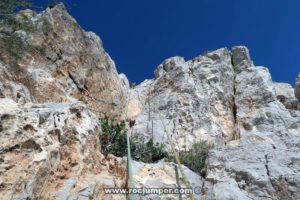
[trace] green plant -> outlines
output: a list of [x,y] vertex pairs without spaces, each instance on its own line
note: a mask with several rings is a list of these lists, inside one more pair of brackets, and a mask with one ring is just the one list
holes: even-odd
[[74,28],[80,28],[77,22],[74,21],[72,24]]
[[150,139],[147,143],[146,141],[145,143],[143,139],[131,138],[131,147],[132,155],[133,159],[147,163],[150,163],[155,162],[164,158],[168,156],[166,151],[164,149],[164,145],[162,144],[156,143],[156,145],[153,141],[153,139]]
[[34,31],[34,27],[32,23],[30,21],[26,20],[18,20],[13,17],[9,17],[7,18],[3,21],[5,25],[6,25],[12,28],[14,31],[21,30],[28,32],[32,32]]
[[130,82],[130,88],[133,89],[135,88],[137,84],[134,82]]
[[88,104],[88,103],[85,97],[83,96],[82,95],[79,99],[79,101],[83,102],[84,104]]
[[[42,56],[46,56],[46,47],[44,46],[33,46],[33,49],[37,52]],[[86,105],[87,103],[87,101],[83,101],[85,102]]]
[[188,167],[192,170],[200,174],[201,172],[202,174],[204,166],[208,155],[209,150],[214,147],[212,146],[214,145],[209,144],[205,141],[201,141],[193,144],[191,149],[187,151],[183,151],[179,152],[179,158],[182,164]]
[[12,58],[17,59],[15,60],[22,58],[23,55],[26,47],[25,47],[24,43],[21,38],[15,35],[11,35],[3,39],[4,46],[3,44],[3,46],[6,51],[10,54]]
[[[110,117],[106,117],[100,120],[101,127],[102,129],[102,133],[100,137],[102,147],[102,151],[105,155],[109,154],[113,154],[119,157],[127,156],[127,136],[126,123],[123,121],[118,123],[114,118]],[[135,137],[131,137],[130,139],[132,158],[135,160],[149,163],[157,161],[167,156],[167,154],[164,150],[164,145],[160,144],[154,144],[152,139],[146,142],[142,139]]]
[[126,126],[125,122],[118,123],[114,118],[109,117],[105,117],[105,118],[100,120],[102,131],[102,135],[101,133],[100,137],[102,148],[103,153],[107,155],[108,153],[113,154],[116,156],[122,157],[126,155],[127,153],[127,145],[126,130]]
[[12,16],[15,12],[21,9],[31,8],[31,2],[28,0],[1,0],[0,3],[0,19],[7,19],[7,18]]
[[212,51],[208,50],[205,50],[203,53],[204,56],[206,56]]

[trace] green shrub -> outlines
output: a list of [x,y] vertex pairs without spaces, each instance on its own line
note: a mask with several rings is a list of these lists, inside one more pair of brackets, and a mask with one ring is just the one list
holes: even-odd
[[80,101],[85,104],[88,104],[88,102],[84,96],[80,96],[79,101]]
[[130,82],[130,88],[133,89],[135,88],[137,84],[134,82]]
[[3,44],[4,42],[3,48],[9,53],[12,58],[17,60],[18,59],[22,58],[23,55],[25,50],[25,46],[24,43],[21,38],[15,35],[12,35],[3,39]]
[[214,146],[209,144],[205,141],[201,141],[193,144],[191,149],[187,151],[183,151],[179,152],[179,158],[182,164],[186,166],[192,170],[200,174],[203,173],[203,169],[210,149]]
[[43,46],[35,46],[27,44],[18,36],[14,34],[11,35],[6,37],[2,39],[1,44],[4,50],[4,52],[7,52],[12,60],[15,61],[22,59],[26,52],[36,53],[41,56],[46,56],[46,47],[42,45]]
[[31,2],[27,0],[1,0],[0,3],[0,19],[5,19],[11,16],[16,12],[21,9],[31,8]]
[[[114,118],[106,117],[100,120],[102,130],[102,134],[100,136],[101,143],[102,147],[102,151],[105,155],[110,154],[120,157],[127,156],[127,137],[126,122],[117,122]],[[143,139],[139,139],[136,137],[131,137],[130,139],[132,159],[134,160],[151,163],[151,162],[155,162],[165,157],[167,157],[167,153],[163,150],[164,146],[161,144],[155,144],[151,138],[147,143]]]
[[[38,55],[45,56],[46,56],[46,47],[44,46],[33,46],[34,50],[40,54]],[[86,100],[85,103],[87,104]]]
[[100,120],[102,130],[102,134],[100,136],[101,143],[102,147],[102,151],[105,155],[110,154],[120,157],[127,155],[127,143],[126,130],[126,126],[125,122],[118,123],[114,118],[106,117],[105,118]]
[[131,141],[131,146],[132,156],[134,160],[141,161],[146,163],[150,163],[155,162],[164,158],[168,156],[166,152],[165,150],[164,152],[164,145],[158,143],[154,144],[153,139],[151,139],[147,142],[143,142],[145,141],[142,139],[132,138]]
[[12,28],[14,31],[21,30],[28,32],[32,32],[34,31],[34,27],[32,23],[29,21],[23,20],[21,21],[17,20],[13,17],[8,17],[8,18],[4,20],[4,24]]

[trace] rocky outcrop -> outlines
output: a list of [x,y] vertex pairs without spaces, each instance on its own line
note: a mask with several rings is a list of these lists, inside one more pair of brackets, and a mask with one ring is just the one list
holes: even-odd
[[[153,164],[148,164],[137,162],[133,162],[133,171],[135,183],[135,187],[140,188],[186,188],[186,186],[182,180],[183,179],[179,169],[177,165],[173,163],[163,162],[165,161],[161,161]],[[193,195],[195,199],[200,200],[201,198],[201,193],[203,181],[203,178],[199,175],[186,167],[184,167],[184,171],[190,183],[193,190]],[[163,194],[159,195],[156,193],[144,195],[135,195],[136,198],[141,199],[149,200],[156,199],[189,199],[189,196],[186,194],[172,194],[170,191],[170,194]]]
[[[126,168],[126,159],[114,157],[113,155],[104,156],[101,152],[101,141],[99,141],[100,128],[97,117],[82,103],[67,104],[57,103],[52,103],[36,104],[28,103],[24,105],[17,103],[10,99],[4,98],[0,100],[0,174],[0,193],[1,199],[56,199],[60,200],[75,199],[87,200],[90,199],[115,199],[117,200],[126,199],[126,195],[105,194],[104,188],[126,188],[127,183]],[[134,178],[136,187],[149,187],[156,188],[163,186],[170,188],[174,188],[178,185],[184,186],[181,180],[181,174],[176,180],[176,164],[162,162],[155,164],[146,164],[137,162],[133,162],[134,169]],[[201,187],[202,178],[194,172],[185,168],[186,173],[190,179],[193,186]],[[151,199],[151,196],[146,196],[141,195],[140,199]],[[170,194],[169,197],[177,197],[178,195]],[[199,193],[197,199],[201,198]]]
[[143,110],[140,116],[136,119],[136,124],[133,129],[134,134],[139,135],[143,134],[147,137],[153,137],[155,141],[168,144],[162,125],[162,121],[166,124],[167,128],[171,134],[179,149],[190,148],[195,141],[206,140],[221,146],[227,144],[238,136],[235,126],[234,83],[235,81],[234,70],[231,63],[231,53],[226,49],[220,49],[204,56],[200,56],[190,61],[186,61],[180,57],[176,57],[165,60],[156,70],[156,80],[146,80],[135,88],[135,92],[141,101],[143,106]]
[[300,102],[300,74],[298,74],[298,76],[296,80],[295,89],[295,95],[299,102]]
[[216,148],[210,152],[206,165],[206,175],[202,195],[202,199],[218,199],[222,200],[231,199],[299,199],[299,182],[300,174],[297,155],[300,145],[300,113],[297,109],[297,101],[294,94],[293,89],[290,85],[281,83],[273,83],[268,69],[263,67],[256,67],[251,60],[248,49],[244,47],[234,47],[231,52],[226,49],[220,49],[198,57],[190,61],[186,61],[179,57],[171,58],[163,62],[156,71],[156,79],[145,81],[134,89],[143,105],[142,114],[136,119],[136,124],[133,128],[135,134],[143,134],[148,138],[153,137],[158,142],[168,143],[160,121],[164,121],[167,125],[167,129],[172,135],[178,149],[189,148],[196,141],[205,140],[215,144]]
[[[107,113],[107,115],[115,115],[122,112],[127,93],[129,86],[126,76],[118,74],[114,63],[108,54],[104,51],[100,38],[92,32],[85,32],[67,12],[63,4],[59,4],[51,9],[49,8],[38,14],[29,10],[22,11],[16,17],[19,22],[31,28],[22,29],[16,31],[3,25],[0,31],[0,42],[4,43],[3,46],[8,46],[8,48],[3,48],[0,54],[1,60],[10,68],[10,72],[15,79],[7,77],[9,81],[25,85],[29,90],[35,101],[40,103],[47,102],[74,102],[74,100],[79,99],[86,102],[95,113]],[[14,49],[8,45],[17,39],[16,46],[21,49]],[[2,89],[0,93],[8,94],[14,92],[3,92]]]
[[299,183],[300,177],[297,152],[299,151],[300,135],[300,111],[289,112],[277,99],[273,89],[270,75],[267,69],[262,67],[255,67],[247,62],[243,65],[235,65],[236,71],[236,93],[237,121],[239,125],[240,135],[240,145],[236,147],[214,149],[210,154],[207,165],[207,172],[204,197],[207,199],[298,199],[300,186]]
[[294,89],[291,85],[284,83],[275,83],[274,81],[273,85],[275,92],[275,94],[278,100],[288,109],[292,109],[297,110],[298,108],[298,101],[295,96]]
[[100,130],[96,116],[91,112],[82,104],[65,104],[59,103],[29,104],[21,105],[9,99],[0,99],[1,132],[0,137],[1,142],[0,147],[0,181],[0,195],[2,199],[89,199],[90,196],[96,199],[102,199],[104,195],[100,192],[103,187],[123,187],[126,182],[125,175],[125,161],[120,158],[110,157],[105,158],[100,152],[99,132]]
[[[73,18],[67,13],[63,5],[59,5],[38,14],[28,10],[20,12],[16,17],[18,23],[26,23],[17,28],[1,24],[0,33],[0,85],[0,199],[45,199],[49,200],[88,199],[126,199],[126,195],[105,194],[104,188],[126,188],[128,183],[126,158],[120,158],[110,155],[104,156],[101,152],[101,142],[98,134],[103,134],[97,118],[103,115],[116,115],[121,120],[131,119],[132,135],[149,139],[166,144],[166,149],[170,151],[169,142],[165,134],[164,124],[178,150],[189,150],[196,141],[206,141],[214,145],[208,156],[201,176],[187,168],[183,167],[188,178],[196,193],[196,199],[217,200],[247,199],[262,200],[300,199],[300,161],[299,157],[300,135],[299,80],[294,90],[289,84],[273,82],[267,68],[255,66],[246,47],[240,46],[229,50],[225,48],[210,52],[188,61],[181,57],[174,57],[166,60],[155,70],[155,79],[145,81],[133,89],[129,89],[129,82],[124,74],[118,74],[114,63],[104,50],[100,38],[93,33],[83,31]],[[163,160],[156,163],[148,164],[132,161],[134,182],[136,187],[157,188],[184,188],[183,177],[176,164]],[[136,195],[136,199],[187,199],[188,196],[175,194],[163,195]]]
[[34,100],[29,91],[27,87],[26,88],[22,82],[16,82],[14,81],[15,79],[14,75],[10,72],[10,68],[9,67],[4,65],[0,62],[0,98],[8,98],[12,99],[16,102],[23,104]]
[[[126,199],[126,195],[106,194],[103,188],[126,188],[128,180],[126,173],[126,158],[118,158],[112,155],[104,156],[101,152],[101,142],[98,137],[102,132],[97,118],[102,114],[117,115],[120,119],[135,118],[140,112],[140,104],[135,94],[129,92],[129,82],[124,74],[118,74],[113,62],[103,48],[99,37],[92,33],[83,31],[76,22],[66,11],[64,5],[60,4],[39,14],[29,10],[23,11],[15,17],[21,22],[26,21],[34,28],[30,31],[9,29],[4,23],[0,27],[0,41],[4,48],[0,52],[0,179],[0,199],[57,199],[61,200],[74,199]],[[181,175],[176,180],[176,172],[174,163],[147,164],[134,162],[136,186],[149,186],[153,183],[173,187],[182,184]],[[6,48],[5,40],[17,38],[24,48],[21,57],[16,58],[11,54],[18,50]],[[186,172],[191,179],[191,183],[198,186],[202,178],[194,172],[186,168]],[[149,199],[141,195],[140,199]]]

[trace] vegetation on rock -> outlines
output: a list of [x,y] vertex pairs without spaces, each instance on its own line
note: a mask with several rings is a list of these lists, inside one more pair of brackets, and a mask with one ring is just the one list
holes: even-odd
[[204,173],[203,172],[203,169],[205,165],[205,162],[208,156],[208,153],[211,148],[213,148],[213,146],[205,141],[201,141],[193,144],[191,149],[187,151],[183,151],[179,152],[179,158],[182,164],[186,166],[192,170],[200,174]]
[[[127,138],[126,133],[127,135],[126,123],[123,121],[118,123],[114,118],[110,117],[106,117],[100,120],[102,131],[102,135],[101,133],[100,137],[102,148],[102,152],[107,155],[108,154],[112,154],[119,157],[127,156]],[[130,137],[130,141],[131,147],[132,158],[137,161],[141,161],[146,163],[150,163],[155,162],[167,156],[167,154],[164,150],[164,144],[155,144],[152,139],[146,142],[142,139],[135,137]]]
[[131,139],[131,145],[132,157],[136,160],[141,161],[147,163],[151,163],[162,159],[168,156],[168,155],[164,149],[164,145],[162,144],[157,143],[155,144],[152,138],[150,140],[146,142],[142,139],[134,137],[132,138]]
[[7,18],[3,21],[4,25],[5,25],[13,29],[13,31],[22,30],[26,32],[32,32],[34,31],[34,27],[32,23],[28,20],[24,19],[22,20],[18,20],[13,17],[9,17]]
[[10,36],[3,38],[3,47],[9,54],[13,59],[17,59],[16,60],[21,58],[25,50],[25,45],[21,38],[16,35],[10,35]]
[[[125,121],[119,122],[114,118],[110,117],[106,117],[100,120],[102,131],[100,137],[102,148],[102,152],[107,155],[108,154],[112,154],[119,157],[127,156],[127,132],[126,125]],[[164,144],[154,143],[153,139],[146,141],[142,138],[134,137],[130,137],[130,140],[132,157],[134,160],[149,163],[155,162],[164,158],[168,158],[172,161],[173,157],[168,155],[164,148]],[[213,146],[209,144],[205,141],[201,141],[193,144],[191,149],[187,151],[183,151],[179,152],[179,157],[182,164],[188,167],[192,170],[200,174],[203,173],[203,170],[207,156],[209,151]]]
[[106,117],[100,120],[102,130],[102,134],[100,135],[100,139],[103,153],[107,155],[108,154],[113,154],[113,155],[121,157],[127,155],[127,149],[126,130],[126,126],[125,122],[121,122],[121,123],[117,122],[114,118],[110,117]]
[[0,19],[5,19],[9,18],[16,12],[21,9],[31,8],[31,2],[28,0],[1,0],[0,3]]

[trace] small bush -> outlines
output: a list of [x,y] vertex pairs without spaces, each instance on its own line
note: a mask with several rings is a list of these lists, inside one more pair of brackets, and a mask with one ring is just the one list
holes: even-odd
[[88,102],[84,96],[82,96],[79,98],[79,102],[80,101],[85,104],[88,104]]
[[16,61],[22,59],[22,58],[26,53],[27,52],[36,53],[41,56],[43,57],[46,56],[46,47],[44,46],[34,46],[24,43],[24,41],[18,36],[13,34],[5,38],[3,38],[2,42],[3,48],[10,56],[12,60]]
[[17,60],[18,59],[22,58],[23,55],[25,50],[25,46],[24,43],[21,38],[15,35],[11,35],[11,36],[4,38],[3,41],[4,45],[3,46],[5,50],[9,53],[12,58]]
[[113,154],[116,156],[122,157],[126,155],[127,153],[127,143],[126,130],[126,126],[125,122],[118,123],[114,118],[106,117],[105,118],[100,120],[102,131],[102,135],[101,133],[100,137],[102,148],[103,153],[107,155],[108,154]]
[[21,21],[17,20],[13,17],[10,17],[4,20],[4,24],[10,27],[15,31],[20,30],[22,30],[26,32],[32,32],[34,31],[34,27],[32,23],[28,21],[23,20]]
[[[127,156],[127,147],[126,122],[117,122],[114,118],[106,117],[100,120],[102,130],[102,134],[100,136],[101,143],[102,147],[102,151],[105,155],[112,154],[119,157]],[[151,162],[155,162],[167,156],[167,153],[163,150],[164,146],[161,144],[154,144],[152,139],[145,143],[143,139],[141,139],[131,137],[130,139],[132,159],[134,160],[151,163]]]
[[143,142],[145,141],[142,139],[131,138],[131,147],[132,155],[133,159],[147,163],[150,163],[155,162],[164,158],[168,156],[166,152],[165,150],[164,152],[164,145],[158,143],[154,144],[153,139],[151,139],[147,142]]
[[183,151],[179,152],[179,158],[182,164],[188,167],[192,170],[199,174],[203,173],[203,169],[210,149],[214,147],[205,141],[201,141],[193,144],[191,149],[188,151]]
[[137,84],[134,82],[130,82],[130,88],[133,89],[135,88]]
[[27,0],[1,0],[0,3],[0,19],[5,19],[11,16],[16,12],[21,9],[31,8],[31,2]]
[[46,47],[44,46],[33,46],[34,50],[38,53],[39,53],[39,55],[44,57],[45,55],[46,57]]

